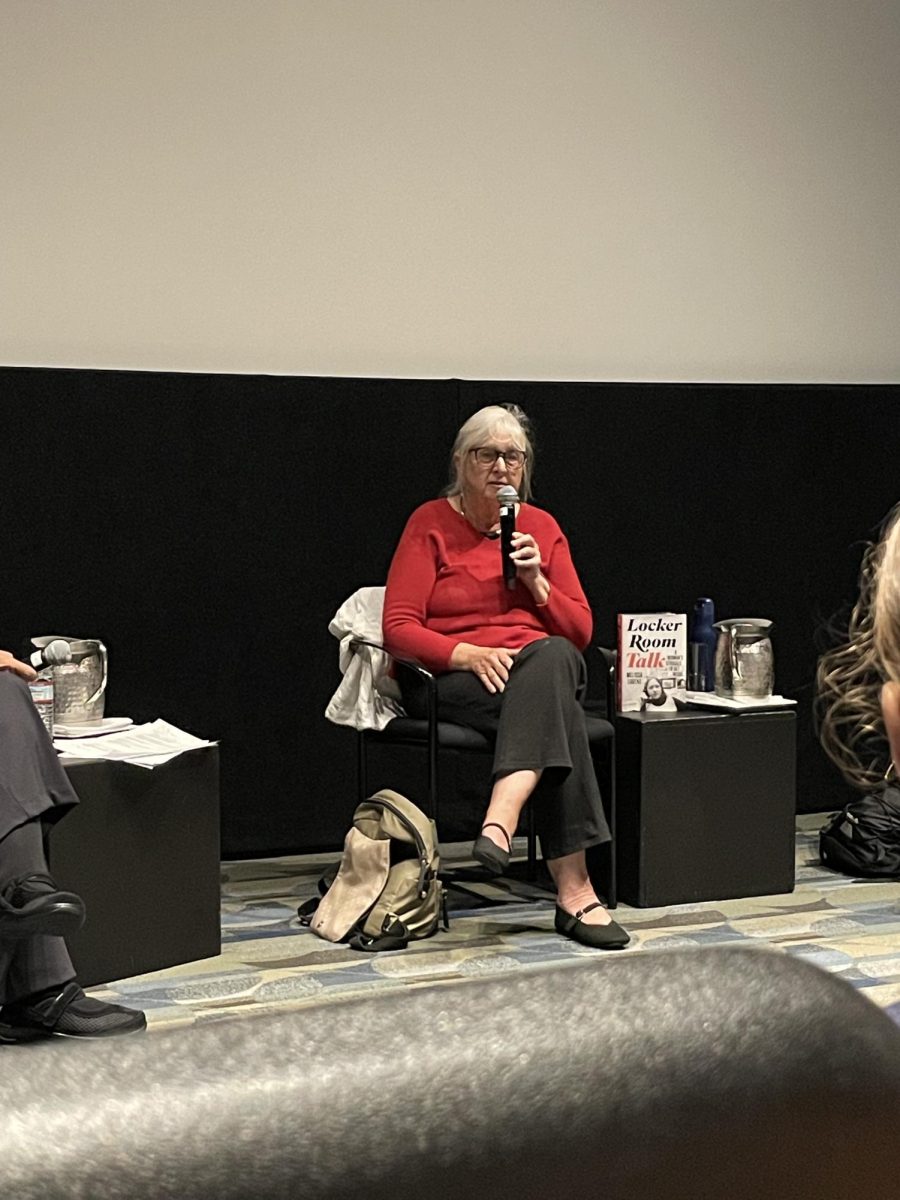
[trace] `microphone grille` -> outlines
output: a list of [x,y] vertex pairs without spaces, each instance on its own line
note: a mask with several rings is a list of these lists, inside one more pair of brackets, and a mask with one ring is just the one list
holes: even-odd
[[502,506],[508,506],[518,502],[518,496],[516,490],[510,485],[502,485],[497,492],[497,497],[498,503]]
[[49,665],[59,665],[70,662],[72,658],[72,651],[69,643],[62,639],[57,639],[49,643],[43,650],[42,655],[45,662]]

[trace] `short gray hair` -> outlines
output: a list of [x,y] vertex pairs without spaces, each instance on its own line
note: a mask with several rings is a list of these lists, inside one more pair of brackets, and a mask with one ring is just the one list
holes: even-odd
[[531,496],[531,484],[534,461],[533,436],[530,423],[524,411],[515,404],[486,406],[469,417],[459,429],[451,451],[450,464],[450,482],[443,494],[448,496],[457,495],[461,492],[461,467],[466,455],[473,449],[484,444],[487,439],[506,436],[519,448],[525,451],[526,456],[519,488],[519,499],[526,502]]

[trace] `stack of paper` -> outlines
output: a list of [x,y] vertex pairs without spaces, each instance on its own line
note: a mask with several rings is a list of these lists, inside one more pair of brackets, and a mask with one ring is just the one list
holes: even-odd
[[216,743],[200,739],[160,719],[146,724],[130,726],[122,731],[83,737],[67,737],[54,740],[54,747],[64,758],[110,760],[123,761],[144,767],[151,768],[166,762],[187,750],[210,746]]
[[97,721],[75,723],[67,721],[54,720],[54,738],[68,738],[91,737],[121,730],[134,725],[131,717],[104,717]]
[[720,696],[714,693],[686,691],[686,700],[689,705],[734,711],[750,711],[756,709],[768,709],[795,706],[798,701],[777,695],[773,695],[763,698],[732,698]]

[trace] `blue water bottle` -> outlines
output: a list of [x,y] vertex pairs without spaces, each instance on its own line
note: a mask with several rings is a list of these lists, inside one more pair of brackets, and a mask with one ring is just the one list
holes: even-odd
[[715,617],[714,602],[709,598],[700,598],[695,601],[691,616],[689,639],[689,660],[688,685],[690,690],[697,691],[713,692],[715,688],[715,657],[717,634],[714,627]]

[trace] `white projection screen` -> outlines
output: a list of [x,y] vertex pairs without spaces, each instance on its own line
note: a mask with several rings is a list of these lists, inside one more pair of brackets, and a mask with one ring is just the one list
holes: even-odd
[[304,375],[554,380],[888,382],[900,380],[900,4],[895,0],[2,0],[0,7],[0,121],[2,125],[0,359],[4,364]]

